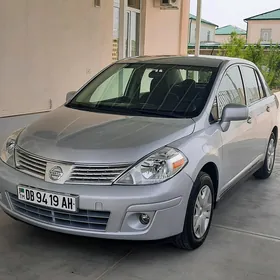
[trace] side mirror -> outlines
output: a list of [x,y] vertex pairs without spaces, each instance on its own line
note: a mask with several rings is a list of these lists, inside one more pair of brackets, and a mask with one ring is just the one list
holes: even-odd
[[228,130],[230,125],[230,122],[235,121],[247,120],[249,117],[249,111],[247,107],[248,106],[237,104],[229,104],[225,106],[223,110],[221,119],[220,124],[221,127],[224,132]]
[[67,93],[66,98],[66,102],[70,100],[72,98],[73,98],[76,93],[76,91],[71,91]]

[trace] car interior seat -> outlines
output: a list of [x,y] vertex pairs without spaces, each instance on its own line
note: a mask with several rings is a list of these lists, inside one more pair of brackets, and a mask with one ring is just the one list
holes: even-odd
[[162,109],[163,107],[167,109],[167,103],[171,101],[176,102],[178,101],[178,97],[171,92],[172,83],[168,80],[168,73],[167,73],[152,71],[149,75],[150,78],[152,78],[150,86],[150,90],[149,94],[141,97],[140,99],[140,103],[145,103],[154,105],[159,107],[159,109]]

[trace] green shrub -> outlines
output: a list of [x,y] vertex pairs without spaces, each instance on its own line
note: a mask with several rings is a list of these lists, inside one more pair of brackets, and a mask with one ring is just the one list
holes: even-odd
[[260,43],[254,44],[249,44],[246,46],[246,40],[234,32],[231,36],[228,42],[224,43],[220,48],[218,54],[225,56],[242,58],[251,61],[257,65],[261,71],[265,78],[268,84],[271,89],[280,89],[280,50],[279,45],[272,45],[266,50]]
[[230,37],[230,40],[222,45],[220,48],[219,55],[231,57],[236,57],[243,58],[244,54],[244,50],[246,42],[246,40],[238,35],[236,32],[233,32]]

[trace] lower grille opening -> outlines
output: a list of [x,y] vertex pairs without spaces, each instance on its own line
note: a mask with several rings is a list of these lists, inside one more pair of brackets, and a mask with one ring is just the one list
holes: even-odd
[[38,206],[24,201],[19,200],[16,195],[10,193],[9,195],[14,211],[18,213],[26,216],[33,219],[65,227],[69,227],[73,228],[100,231],[105,231],[110,216],[110,212],[106,211],[79,210],[77,213],[71,213],[50,208],[42,206]]

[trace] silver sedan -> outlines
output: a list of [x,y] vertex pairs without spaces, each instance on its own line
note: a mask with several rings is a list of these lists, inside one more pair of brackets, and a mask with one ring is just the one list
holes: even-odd
[[191,57],[157,56],[126,59],[110,65],[95,76],[78,91],[68,93],[66,103],[41,118],[27,127],[13,133],[6,141],[1,152],[0,171],[0,205],[7,214],[16,219],[46,229],[76,235],[114,239],[151,240],[170,238],[178,248],[194,249],[202,245],[209,231],[214,207],[223,194],[243,178],[252,174],[259,179],[266,179],[272,173],[278,136],[277,117],[278,101],[271,93],[259,69],[252,62],[224,57]]

